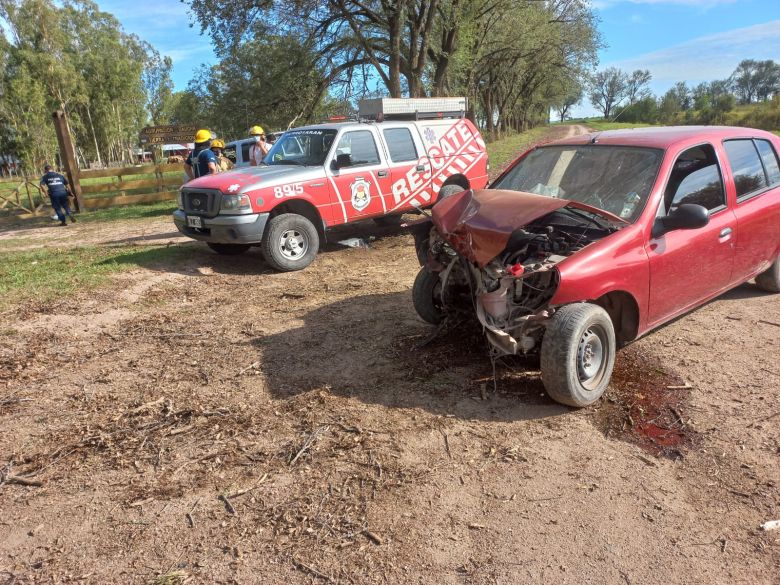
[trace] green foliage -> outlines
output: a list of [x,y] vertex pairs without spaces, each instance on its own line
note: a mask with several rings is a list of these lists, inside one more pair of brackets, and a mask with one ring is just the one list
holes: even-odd
[[550,133],[550,127],[540,126],[524,132],[513,134],[499,140],[492,141],[487,144],[487,153],[489,158],[491,169],[491,176],[495,176],[509,163],[533,145],[543,141],[546,135]]
[[4,66],[0,79],[0,132],[5,147],[12,142],[13,149],[31,172],[38,171],[44,162],[55,162],[58,150],[51,117],[53,110],[60,109],[66,112],[73,137],[80,166],[87,167],[93,162],[132,160],[139,130],[147,121],[149,108],[155,121],[164,118],[169,107],[171,90],[169,58],[162,58],[151,46],[124,32],[115,17],[103,11],[92,0],[67,0],[59,5],[50,0],[0,0],[0,18],[6,23],[7,35],[0,42],[0,58]]

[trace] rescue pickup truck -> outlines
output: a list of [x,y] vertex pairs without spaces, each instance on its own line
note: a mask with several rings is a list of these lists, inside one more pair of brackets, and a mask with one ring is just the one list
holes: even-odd
[[318,124],[288,130],[272,147],[262,165],[202,177],[188,182],[181,188],[173,218],[178,230],[185,235],[204,242],[217,253],[232,255],[244,253],[252,246],[260,246],[267,263],[278,271],[302,270],[313,261],[329,227],[369,219],[385,221],[412,210],[433,205],[438,200],[462,190],[484,188],[488,180],[488,163],[484,142],[475,126],[464,116],[465,98],[383,99],[361,101],[359,113],[362,121]]

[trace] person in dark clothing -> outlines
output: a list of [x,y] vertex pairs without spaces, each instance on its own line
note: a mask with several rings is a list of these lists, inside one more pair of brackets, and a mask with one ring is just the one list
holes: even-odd
[[70,188],[66,177],[53,171],[51,165],[45,165],[44,168],[45,173],[42,177],[40,183],[41,187],[48,190],[48,194],[61,226],[66,226],[66,215],[73,224],[76,221],[71,212],[68,199]]
[[[185,162],[185,172],[190,180],[204,175],[216,173],[216,155],[210,149],[211,133],[209,130],[201,129],[196,134],[194,138],[194,150],[189,153]],[[203,159],[200,158],[203,154]]]

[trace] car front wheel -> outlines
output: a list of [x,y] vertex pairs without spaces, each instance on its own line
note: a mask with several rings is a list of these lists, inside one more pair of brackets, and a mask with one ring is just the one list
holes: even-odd
[[616,343],[613,325],[607,312],[599,306],[587,302],[564,306],[555,312],[547,324],[541,347],[541,370],[543,383],[548,394],[557,402],[574,407],[584,407],[592,404],[600,398],[608,386],[614,366]]
[[759,274],[756,278],[756,285],[762,290],[773,293],[780,293],[780,256],[778,256],[767,270]]
[[274,217],[270,220],[263,236],[262,245],[262,252],[269,265],[279,271],[285,272],[301,270],[309,265],[315,258],[319,248],[319,236],[315,227],[310,220],[301,215],[293,213],[285,213]]
[[412,294],[414,307],[419,316],[425,321],[433,325],[437,325],[444,319],[444,315],[441,305],[441,287],[439,275],[430,271],[423,266],[416,277],[413,285]]

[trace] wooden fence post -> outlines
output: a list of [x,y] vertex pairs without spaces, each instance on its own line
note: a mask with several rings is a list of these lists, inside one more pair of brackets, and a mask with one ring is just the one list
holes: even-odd
[[52,113],[53,120],[58,141],[61,159],[65,168],[66,174],[76,201],[76,207],[77,211],[83,211],[84,207],[79,179],[79,169],[74,154],[74,150],[64,111],[59,110]]

